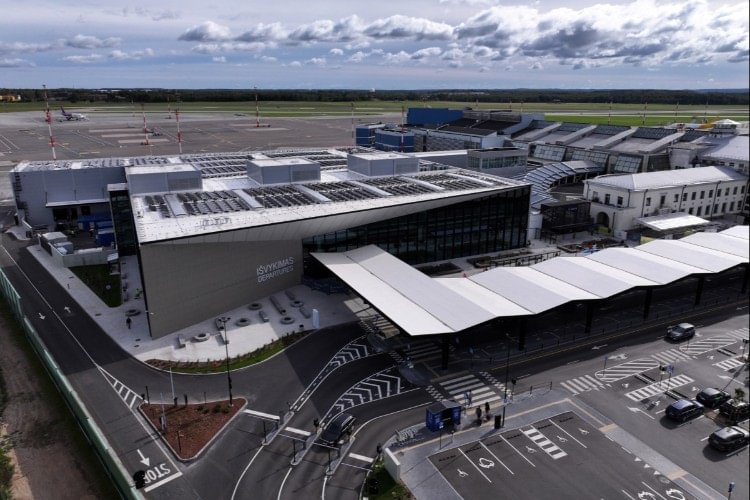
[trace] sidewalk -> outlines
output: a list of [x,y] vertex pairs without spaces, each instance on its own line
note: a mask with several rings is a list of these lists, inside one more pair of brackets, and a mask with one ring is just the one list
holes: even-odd
[[[121,257],[122,282],[127,284],[127,294],[130,298],[120,306],[111,308],[105,305],[96,294],[69,269],[57,266],[50,255],[38,245],[28,247],[29,252],[89,315],[122,349],[141,361],[152,359],[177,361],[224,360],[227,352],[222,336],[213,318],[156,339],[151,339],[147,325],[147,313],[142,299],[136,297],[135,291],[142,289],[136,256]],[[226,324],[229,341],[229,356],[235,356],[251,352],[293,331],[313,329],[312,320],[297,313],[294,324],[286,325],[280,323],[281,316],[270,302],[270,296],[257,301],[269,317],[269,322],[263,322],[259,319],[257,310],[251,310],[246,306],[228,310],[219,315],[232,318]],[[356,321],[358,313],[372,314],[371,310],[360,299],[341,294],[328,294],[312,290],[303,284],[288,289],[311,311],[316,308],[320,313],[320,328]],[[8,228],[19,240],[27,240],[25,233],[20,227]],[[208,333],[209,339],[201,342],[192,339],[200,333]],[[185,347],[180,347],[178,343],[178,335],[185,339]],[[249,320],[249,324],[237,323],[242,317]],[[70,313],[64,310],[56,312],[63,317]],[[129,326],[126,321],[128,317],[132,320]],[[277,295],[281,299],[282,292]]]

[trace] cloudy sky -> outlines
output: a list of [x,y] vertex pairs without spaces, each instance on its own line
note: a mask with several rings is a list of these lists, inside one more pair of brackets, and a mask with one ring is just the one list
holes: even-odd
[[641,88],[687,89],[748,87],[748,2],[689,0],[518,1],[482,0],[416,0],[404,1],[282,0],[278,1],[132,0],[33,0],[15,2],[12,9],[4,8],[0,25],[0,88],[78,87],[253,88],[349,88],[370,89],[453,88]]

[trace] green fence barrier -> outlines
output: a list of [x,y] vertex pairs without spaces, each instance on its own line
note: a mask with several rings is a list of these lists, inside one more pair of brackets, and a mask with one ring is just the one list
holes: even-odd
[[4,272],[0,269],[0,288],[3,296],[21,325],[30,343],[76,420],[83,433],[97,454],[109,476],[123,499],[143,500],[143,496],[134,486],[128,472],[108,443],[106,438],[87,410],[85,406],[45,346],[43,342],[29,321],[23,314],[20,296],[10,282]]

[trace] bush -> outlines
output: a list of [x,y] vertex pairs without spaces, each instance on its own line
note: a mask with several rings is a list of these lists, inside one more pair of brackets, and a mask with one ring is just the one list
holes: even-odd
[[217,403],[213,406],[212,411],[214,413],[218,413],[220,410],[221,412],[221,405]]

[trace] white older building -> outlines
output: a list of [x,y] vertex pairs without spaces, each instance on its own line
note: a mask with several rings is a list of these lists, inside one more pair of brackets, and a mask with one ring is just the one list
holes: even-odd
[[591,202],[591,215],[598,225],[609,228],[617,237],[624,238],[628,230],[635,229],[637,218],[674,213],[683,213],[705,218],[710,218],[740,213],[747,197],[748,177],[731,168],[711,166],[700,168],[620,175],[605,175],[584,181],[584,197]]

